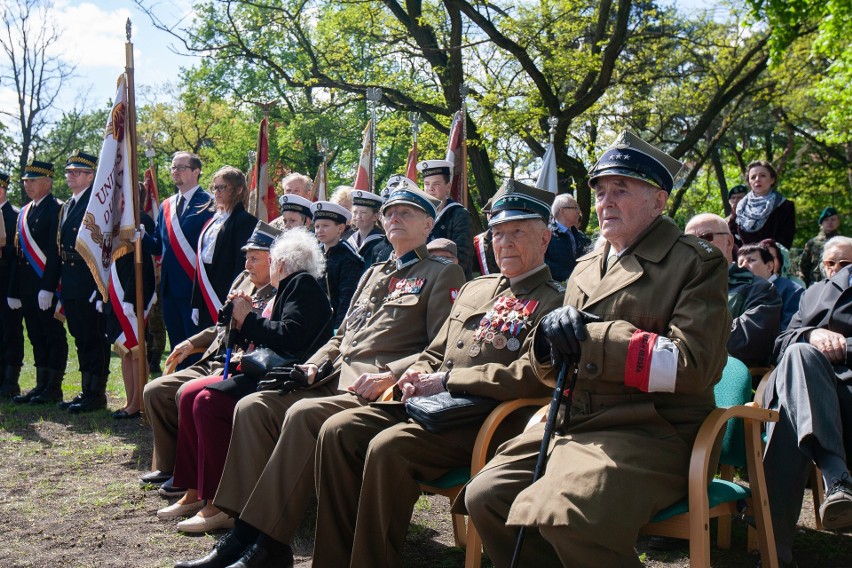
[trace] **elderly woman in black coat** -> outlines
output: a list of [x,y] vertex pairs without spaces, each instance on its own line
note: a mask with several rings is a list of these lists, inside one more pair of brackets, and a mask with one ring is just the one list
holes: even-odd
[[[330,337],[332,328],[332,309],[324,291],[316,279],[324,270],[325,260],[315,237],[303,228],[288,230],[276,239],[269,254],[269,280],[277,289],[273,303],[260,315],[252,311],[251,297],[242,292],[231,293],[229,300],[233,305],[232,320],[242,342],[247,342],[255,348],[266,347],[287,359],[301,362]],[[238,374],[224,382],[221,377],[207,377],[190,381],[181,393],[178,430],[178,443],[174,477],[176,486],[190,487],[180,501],[157,512],[162,519],[199,513],[178,524],[177,529],[186,532],[205,532],[232,525],[233,521],[211,503],[222,474],[231,432],[233,411],[239,399],[255,391],[259,378]]]

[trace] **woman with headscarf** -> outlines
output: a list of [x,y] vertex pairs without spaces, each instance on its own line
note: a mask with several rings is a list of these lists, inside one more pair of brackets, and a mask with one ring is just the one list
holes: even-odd
[[795,204],[776,191],[777,173],[772,164],[766,161],[754,161],[747,166],[746,180],[750,190],[737,206],[736,215],[736,233],[743,244],[757,243],[764,239],[772,239],[788,248],[792,246],[795,229]]

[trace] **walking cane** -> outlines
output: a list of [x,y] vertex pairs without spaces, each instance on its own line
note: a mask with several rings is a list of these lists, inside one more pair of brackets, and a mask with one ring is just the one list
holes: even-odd
[[231,362],[232,349],[234,337],[233,336],[234,330],[230,321],[229,323],[226,342],[225,366],[222,381],[228,380],[230,360]]
[[[569,365],[568,361],[563,361],[558,374],[556,384],[549,408],[543,436],[533,476],[532,483],[536,482],[542,475],[546,459],[549,443],[553,433],[560,405],[563,400],[564,386]],[[567,425],[570,415],[572,398],[578,375],[578,366],[573,362],[573,371],[567,397],[564,397],[566,408],[563,425]],[[518,531],[517,537],[510,568],[517,568],[525,535],[525,526],[521,526]]]

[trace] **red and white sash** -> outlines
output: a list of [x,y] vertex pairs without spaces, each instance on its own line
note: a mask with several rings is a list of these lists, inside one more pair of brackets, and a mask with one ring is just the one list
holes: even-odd
[[[30,202],[23,207],[18,217],[18,232],[20,236],[20,243],[21,249],[24,255],[28,260],[30,265],[39,277],[43,279],[46,265],[46,255],[40,248],[31,233],[27,221],[28,216],[30,209],[34,202]],[[56,318],[64,321],[64,309],[61,303],[61,282],[55,291],[57,299],[57,303],[54,314]]]
[[[109,300],[112,305],[114,313],[122,330],[122,332],[115,341],[116,344],[130,350],[138,346],[138,340],[137,336],[138,322],[135,312],[129,317],[124,313],[123,304],[125,297],[125,292],[119,278],[116,267],[116,263],[114,261],[110,267],[109,286]],[[156,294],[154,294],[145,309],[144,313],[145,321],[147,321],[150,310],[156,299]]]
[[[211,317],[214,322],[217,320],[218,312],[224,303],[219,299],[209,278],[203,261],[198,261],[196,267],[197,280],[204,300]],[[214,220],[215,216],[204,225],[201,231],[199,238],[197,252],[197,257],[201,259],[203,238],[205,232]]]
[[174,204],[178,196],[172,196],[163,203],[163,215],[171,248],[190,281],[193,280],[197,261],[196,253],[193,246],[189,242],[182,231]]
[[487,261],[487,257],[484,242],[485,232],[475,236],[473,242],[475,251],[481,274],[486,275],[490,274]]

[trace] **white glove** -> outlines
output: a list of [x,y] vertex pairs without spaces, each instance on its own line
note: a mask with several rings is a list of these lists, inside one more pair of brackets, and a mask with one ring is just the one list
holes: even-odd
[[130,303],[126,302],[122,302],[122,308],[123,312],[128,319],[135,317],[135,310],[134,306]]
[[142,238],[146,233],[145,227],[144,224],[140,224],[138,228],[134,231],[133,235],[130,240],[132,241],[130,242],[136,242],[137,240]]
[[103,303],[100,299],[95,302],[95,308],[98,313],[103,313]]
[[89,299],[89,303],[90,303],[94,302],[97,295],[97,290],[94,290],[92,294]]
[[191,314],[191,319],[195,326],[199,324],[199,309],[192,309]]
[[38,305],[41,310],[46,310],[50,309],[53,301],[54,293],[46,290],[40,290],[38,294]]
[[7,299],[7,303],[10,309],[15,310],[19,309],[23,306],[20,299],[8,297]]

